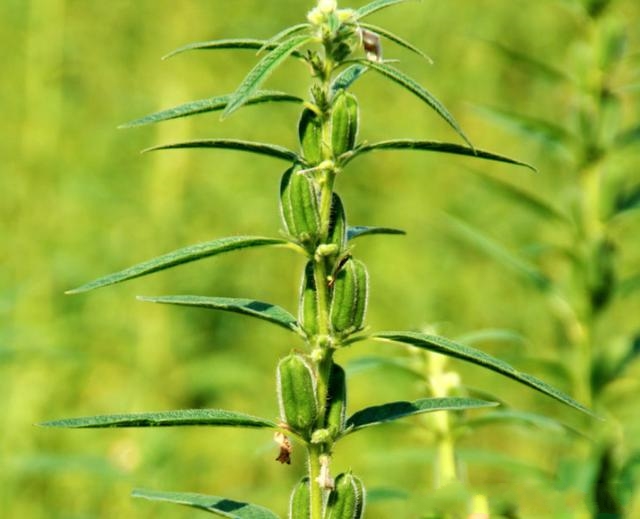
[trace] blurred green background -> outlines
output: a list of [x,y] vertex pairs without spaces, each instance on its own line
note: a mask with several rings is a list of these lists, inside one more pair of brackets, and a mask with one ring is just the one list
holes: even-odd
[[[176,151],[139,155],[146,146],[191,138],[232,137],[267,141],[295,148],[298,106],[277,105],[246,108],[222,123],[211,114],[132,130],[116,130],[117,125],[150,112],[190,100],[231,92],[256,59],[250,51],[195,52],[161,62],[158,57],[187,42],[228,37],[267,37],[303,18],[312,1],[144,0],[2,0],[0,14],[3,55],[0,206],[3,243],[0,282],[0,517],[26,518],[197,517],[200,512],[131,500],[131,487],[217,494],[264,504],[284,513],[289,489],[304,468],[302,453],[294,452],[293,466],[279,466],[269,432],[197,429],[88,431],[47,430],[33,425],[49,419],[95,414],[195,407],[222,407],[276,418],[274,370],[277,359],[297,345],[281,330],[238,316],[144,304],[135,295],[194,294],[257,298],[295,310],[301,259],[282,249],[238,252],[88,294],[67,297],[62,292],[94,278],[182,246],[234,234],[276,235],[280,228],[277,192],[282,165],[271,159],[224,151]],[[454,337],[481,328],[511,328],[526,338],[525,345],[483,344],[484,349],[548,378],[525,358],[556,359],[560,349],[546,302],[518,278],[456,237],[442,215],[452,213],[522,252],[530,242],[553,240],[557,232],[517,204],[494,195],[475,175],[474,169],[500,176],[561,206],[571,188],[567,162],[554,148],[495,124],[478,106],[500,108],[565,124],[573,99],[570,92],[508,59],[491,42],[496,42],[564,69],[572,62],[575,45],[589,29],[568,0],[425,0],[383,11],[370,19],[409,39],[435,59],[434,66],[386,42],[384,50],[445,103],[475,145],[534,163],[540,173],[488,163],[416,153],[379,153],[354,162],[339,183],[351,224],[395,226],[407,230],[407,237],[374,237],[358,240],[355,253],[369,265],[372,289],[368,322],[373,329],[406,329],[436,324],[441,334]],[[497,427],[465,439],[462,448],[510,457],[512,466],[479,457],[466,468],[470,484],[499,502],[518,503],[523,517],[583,517],[583,496],[569,483],[537,476],[556,471],[567,444],[531,429]],[[416,517],[427,511],[432,475],[429,447],[411,422],[360,434],[339,445],[336,455],[343,470],[351,466],[372,487],[405,488],[410,498],[370,504],[370,517]],[[385,79],[369,75],[353,88],[361,101],[363,140],[409,137],[457,141],[457,137],[420,102]],[[619,0],[608,15],[627,28],[631,53],[624,67],[629,88],[621,109],[624,128],[640,121],[640,4],[634,0]],[[585,423],[575,413],[497,376],[455,364],[469,385],[492,390],[516,408],[544,412],[578,426]],[[379,370],[352,374],[351,409],[395,399],[417,399],[424,393],[414,382]],[[637,293],[610,309],[602,335],[616,342],[638,333],[640,309]],[[639,262],[638,225],[627,224],[619,231],[621,272],[633,273]],[[306,95],[306,69],[294,61],[274,75],[269,86]],[[636,397],[620,412],[627,437],[639,444],[640,424]],[[403,354],[391,347],[361,345],[338,356],[340,362],[369,353]],[[638,152],[626,154],[617,168],[632,181],[640,176]]]

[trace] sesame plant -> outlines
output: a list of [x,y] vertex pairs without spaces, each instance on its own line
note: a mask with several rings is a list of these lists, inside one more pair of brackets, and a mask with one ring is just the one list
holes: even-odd
[[[352,411],[348,406],[346,373],[338,362],[341,350],[369,341],[384,341],[459,359],[498,373],[590,415],[589,409],[545,382],[475,348],[436,335],[411,331],[371,331],[366,325],[369,280],[366,265],[353,255],[352,241],[371,235],[405,234],[393,228],[349,225],[343,203],[335,188],[349,173],[348,165],[362,155],[380,150],[418,150],[529,167],[520,161],[474,147],[449,111],[426,89],[382,56],[383,39],[424,56],[420,50],[391,32],[366,22],[366,16],[404,0],[376,0],[358,9],[339,9],[336,1],[320,0],[303,23],[288,27],[269,39],[244,38],[197,42],[175,50],[172,55],[192,50],[251,49],[261,57],[232,94],[191,102],[135,120],[126,126],[136,126],[209,112],[221,112],[224,119],[245,106],[261,103],[296,103],[301,106],[298,126],[299,150],[291,150],[275,144],[229,139],[205,139],[157,146],[150,150],[185,148],[231,149],[273,157],[287,163],[279,185],[282,237],[230,236],[182,248],[88,283],[69,292],[80,293],[143,276],[186,263],[242,249],[261,247],[285,247],[300,256],[300,285],[296,316],[280,306],[253,299],[183,295],[140,297],[143,301],[239,313],[267,321],[292,333],[291,354],[274,361],[279,418],[252,416],[239,411],[220,409],[196,409],[94,416],[46,422],[48,426],[81,428],[199,426],[252,428],[272,431],[279,447],[277,461],[289,464],[294,446],[307,457],[307,472],[292,489],[288,502],[288,517],[298,519],[352,519],[364,517],[365,482],[333,456],[336,443],[364,429],[409,416],[445,410],[466,411],[498,405],[485,399],[440,394],[413,401],[396,401]],[[349,87],[375,72],[412,94],[456,133],[462,143],[399,139],[371,143],[358,139],[361,107]],[[225,517],[271,519],[280,515],[258,505],[211,495],[143,490],[134,490],[135,497],[182,504]],[[261,89],[272,72],[290,60],[300,60],[308,66],[310,81],[307,95]]]

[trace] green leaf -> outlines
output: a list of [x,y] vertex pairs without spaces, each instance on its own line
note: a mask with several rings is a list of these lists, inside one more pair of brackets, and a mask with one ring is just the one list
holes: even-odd
[[359,8],[355,12],[355,18],[360,19],[369,15],[377,11],[390,6],[394,4],[401,3],[409,0],[376,0]]
[[507,363],[488,354],[465,345],[459,344],[442,337],[414,332],[392,332],[378,332],[371,336],[377,339],[403,343],[469,362],[481,366],[510,378],[591,416],[596,417],[593,412],[564,393],[533,376],[519,371]]
[[[122,129],[135,127],[193,115],[222,110],[233,96],[229,94],[227,95],[219,96],[188,102],[166,110],[159,111],[131,121],[119,126]],[[300,103],[304,101],[301,98],[287,93],[275,91],[258,91],[247,101],[246,105],[251,105],[270,102],[293,102]]]
[[[247,38],[238,39],[237,37],[233,39],[225,39],[191,43],[181,47],[165,55],[162,59],[167,59],[183,52],[194,50],[207,50],[230,49],[246,49],[260,51],[268,42],[267,40]],[[294,52],[293,54],[299,57],[304,57],[300,54]],[[274,49],[275,45],[271,46],[267,46]]]
[[182,306],[191,306],[232,312],[256,317],[293,331],[298,331],[296,318],[283,308],[272,304],[251,299],[197,296],[187,295],[180,295],[176,296],[160,296],[156,297],[140,296],[137,298],[141,301]]
[[412,402],[404,401],[393,402],[377,406],[370,407],[360,410],[347,419],[345,426],[347,434],[369,426],[377,425],[400,419],[409,416],[431,412],[447,410],[463,410],[497,406],[496,403],[482,400],[467,398],[447,397],[449,398],[429,398],[417,400]]
[[333,81],[331,85],[331,90],[334,94],[340,90],[346,90],[369,69],[363,65],[357,64],[350,66],[341,72]]
[[440,101],[436,99],[433,95],[413,79],[391,65],[374,61],[362,60],[362,63],[382,74],[406,89],[418,97],[429,106],[448,123],[461,138],[473,149],[473,146],[457,122]]
[[105,415],[56,420],[45,422],[39,425],[47,427],[72,428],[112,428],[196,426],[223,426],[253,428],[277,428],[277,424],[270,420],[232,411],[217,409],[191,409],[184,410],[123,414]]
[[275,514],[269,510],[260,506],[242,502],[236,501],[226,498],[193,493],[182,493],[155,491],[143,489],[135,489],[132,493],[132,497],[156,501],[165,502],[187,506],[212,513],[219,516],[232,519],[281,519]]
[[489,412],[479,416],[464,419],[460,427],[469,427],[473,429],[483,426],[491,426],[497,424],[508,424],[521,425],[527,427],[535,427],[555,433],[570,433],[577,436],[582,435],[579,431],[548,417],[534,413],[511,410],[501,410],[503,409]]
[[348,241],[355,239],[362,236],[373,235],[406,235],[406,231],[399,229],[385,227],[367,226],[349,226],[347,230],[347,237]]
[[512,330],[504,329],[482,329],[468,333],[457,338],[457,342],[458,342],[470,345],[480,342],[506,342],[522,344],[525,342],[525,338],[519,333]]
[[355,374],[373,369],[383,369],[387,370],[391,369],[420,380],[424,380],[424,375],[420,372],[412,369],[410,360],[405,358],[397,358],[378,356],[363,356],[349,361],[346,366],[346,370],[350,375]]
[[312,37],[308,34],[295,36],[281,43],[266,55],[259,61],[243,80],[234,93],[232,98],[227,105],[221,118],[225,118],[246,103],[260,86],[283,61],[297,49],[311,41]]
[[511,270],[517,273],[533,284],[537,288],[542,291],[546,290],[550,287],[551,282],[547,276],[536,267],[526,262],[513,254],[502,246],[485,236],[475,229],[458,219],[448,215],[448,221],[450,225],[458,234],[475,247]]
[[156,146],[143,150],[143,152],[147,152],[171,149],[192,149],[197,148],[220,149],[229,149],[249,152],[268,156],[290,162],[303,162],[303,159],[296,153],[282,146],[272,144],[247,141],[235,139],[203,139]]
[[391,32],[381,27],[370,24],[364,23],[358,24],[363,28],[373,32],[387,39],[408,50],[417,54],[422,57],[426,60],[431,64],[433,64],[433,60],[421,50],[405,40]]
[[311,24],[307,23],[302,23],[292,26],[288,27],[279,32],[267,40],[266,41],[259,51],[260,52],[267,49],[276,47],[277,43],[286,38],[303,30],[312,28]]
[[133,266],[118,272],[99,278],[65,293],[74,294],[88,291],[143,276],[179,265],[231,251],[245,248],[272,245],[286,245],[288,241],[281,239],[250,236],[235,236],[215,240],[194,245],[179,249]]
[[374,151],[385,150],[407,150],[426,151],[440,153],[446,153],[499,162],[520,166],[536,171],[534,167],[523,162],[490,152],[482,150],[451,143],[408,139],[395,139],[369,144],[365,144],[357,148],[350,156],[345,159],[346,163],[361,154]]

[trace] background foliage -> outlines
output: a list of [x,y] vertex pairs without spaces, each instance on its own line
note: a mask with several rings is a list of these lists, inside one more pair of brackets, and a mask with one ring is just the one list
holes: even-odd
[[[267,37],[302,19],[311,3],[208,0],[152,1],[4,0],[0,6],[0,19],[5,73],[0,85],[3,172],[0,181],[3,247],[0,284],[0,516],[30,518],[155,517],[161,506],[130,500],[131,486],[225,494],[284,510],[288,490],[300,473],[302,456],[294,456],[293,468],[279,466],[269,433],[233,430],[73,431],[39,429],[32,424],[61,416],[192,407],[224,407],[277,417],[274,384],[275,361],[292,347],[284,332],[234,316],[137,303],[133,296],[178,292],[264,299],[291,309],[295,306],[299,261],[286,251],[250,251],[199,263],[84,296],[64,297],[64,289],[184,245],[231,234],[273,234],[279,226],[277,193],[282,164],[228,151],[177,151],[139,156],[138,150],[159,143],[203,137],[232,137],[271,141],[294,148],[298,106],[260,106],[245,109],[222,123],[214,115],[126,131],[114,129],[121,122],[184,101],[231,92],[255,60],[251,52],[193,53],[160,63],[159,56],[189,41],[239,36]],[[380,13],[380,21],[433,56],[435,66],[388,44],[384,55],[398,58],[447,105],[475,144],[536,164],[539,173],[438,155],[377,153],[353,164],[339,185],[351,222],[404,228],[408,237],[371,238],[357,243],[357,253],[368,265],[373,289],[368,322],[374,330],[437,324],[443,334],[455,337],[481,328],[509,328],[525,338],[523,344],[488,342],[480,347],[535,372],[528,358],[557,359],[560,348],[546,302],[518,278],[456,237],[443,214],[452,213],[520,251],[533,241],[553,240],[556,230],[517,205],[493,194],[469,168],[480,168],[562,205],[569,179],[561,158],[544,144],[498,126],[477,106],[497,107],[565,124],[573,99],[571,94],[506,58],[489,42],[498,42],[563,69],[575,59],[573,43],[588,30],[566,1],[426,0]],[[531,429],[500,426],[465,439],[460,448],[469,451],[468,481],[498,502],[518,503],[524,517],[570,517],[583,506],[581,493],[558,473],[568,442]],[[359,473],[370,487],[405,488],[410,498],[393,502],[404,518],[429,507],[432,472],[421,430],[404,423],[365,434],[341,444],[339,458]],[[371,141],[400,136],[452,140],[449,128],[386,80],[373,77],[355,87],[363,114],[362,137]],[[425,389],[388,371],[353,371],[353,408],[390,400],[421,398]],[[611,11],[629,30],[631,88],[622,107],[624,127],[637,126],[640,116],[640,6],[632,0],[619,0]],[[459,366],[467,384],[491,390],[499,383],[515,408],[543,412],[579,426],[583,418],[500,377]],[[610,310],[601,336],[624,337],[638,332],[639,292]],[[306,74],[297,62],[275,74],[269,85],[304,95]],[[622,272],[638,272],[640,244],[628,238],[619,260]],[[627,439],[640,438],[636,398],[622,412]],[[629,180],[640,177],[637,152],[622,158]],[[341,359],[393,350],[360,345]],[[370,517],[388,517],[388,502],[371,503]],[[198,512],[162,507],[162,517],[191,517]],[[498,454],[511,462],[497,464]]]

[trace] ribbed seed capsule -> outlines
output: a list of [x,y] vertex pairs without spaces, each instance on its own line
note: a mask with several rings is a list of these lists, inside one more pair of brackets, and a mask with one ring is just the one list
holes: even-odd
[[299,303],[298,320],[303,329],[309,337],[318,333],[317,323],[318,311],[318,304],[316,287],[314,273],[313,262],[308,262],[305,268],[302,283]]
[[344,207],[340,198],[336,193],[333,192],[330,218],[328,242],[334,244],[338,247],[338,254],[343,251],[346,246],[347,234],[347,225]]
[[330,319],[334,333],[346,335],[362,328],[366,312],[368,293],[368,275],[365,265],[358,260],[348,259],[336,275],[334,280],[330,312]]
[[327,503],[324,519],[361,519],[364,513],[365,499],[365,490],[361,480],[350,473],[342,473],[335,479],[335,489],[331,491]]
[[304,477],[297,483],[292,492],[289,504],[289,519],[310,519],[310,490],[309,477]]
[[326,421],[325,428],[329,430],[332,438],[334,439],[343,431],[346,417],[347,394],[346,391],[346,375],[344,369],[337,364],[333,364],[329,380],[326,414]]
[[354,149],[356,142],[359,124],[359,112],[357,99],[354,95],[341,89],[336,96],[332,107],[331,118],[332,147],[333,152],[336,157],[346,152]]
[[318,406],[316,392],[316,376],[312,365],[305,357],[299,354],[294,353],[280,360],[277,370],[277,383],[278,395],[281,418],[290,428],[308,438],[318,416]]
[[322,121],[321,116],[309,108],[304,108],[301,114],[298,126],[298,131],[300,144],[303,156],[310,165],[318,165],[323,159],[323,150]]
[[300,169],[294,166],[285,172],[282,178],[280,188],[280,202],[281,214],[286,231],[309,251],[314,250],[318,240],[320,229],[319,198],[318,188],[314,179],[308,174],[300,173]]

